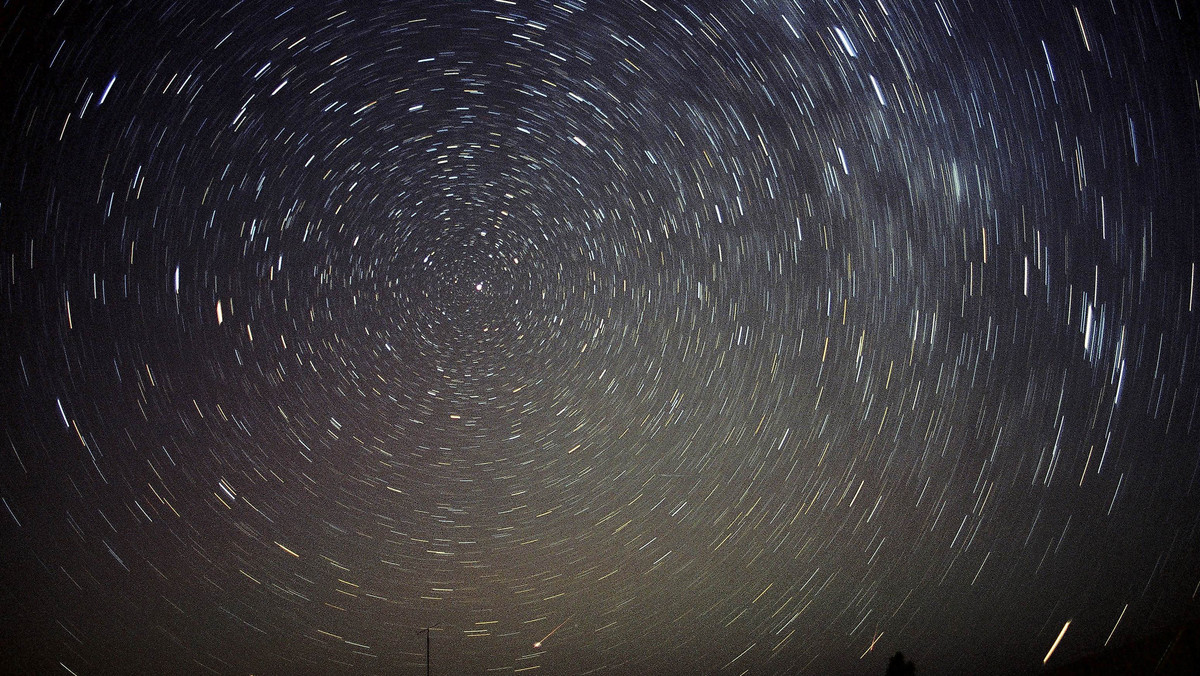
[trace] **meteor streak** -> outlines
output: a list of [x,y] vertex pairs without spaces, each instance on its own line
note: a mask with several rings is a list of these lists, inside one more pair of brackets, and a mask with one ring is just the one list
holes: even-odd
[[1064,625],[1058,636],[1043,660],[1044,665],[1050,658],[1055,651],[1068,629],[1071,622],[1069,619]]
[[559,629],[566,624],[566,623],[571,618],[569,617],[557,626],[543,638],[533,644],[533,648],[541,648],[544,641],[548,639]]

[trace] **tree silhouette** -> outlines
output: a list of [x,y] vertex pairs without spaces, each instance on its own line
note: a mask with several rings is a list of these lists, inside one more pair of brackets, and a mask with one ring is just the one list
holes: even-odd
[[915,666],[912,661],[905,659],[903,653],[898,651],[889,661],[886,673],[886,676],[915,676],[916,670]]

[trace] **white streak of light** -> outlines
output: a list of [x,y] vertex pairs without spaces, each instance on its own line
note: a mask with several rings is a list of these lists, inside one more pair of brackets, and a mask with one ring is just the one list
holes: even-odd
[[114,74],[109,80],[100,97],[96,104],[97,106],[102,105],[105,101],[118,75]]
[[1128,603],[1126,603],[1121,612],[1117,620],[1105,641],[1104,645],[1107,646],[1109,642],[1113,636],[1128,607]]
[[1050,658],[1058,646],[1068,629],[1071,622],[1068,620],[1064,625],[1058,636],[1043,660],[1044,665]]

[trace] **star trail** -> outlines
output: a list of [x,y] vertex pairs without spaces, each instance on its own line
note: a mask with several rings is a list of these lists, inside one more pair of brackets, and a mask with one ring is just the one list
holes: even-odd
[[925,674],[1036,673],[1196,618],[1200,591],[1200,298],[1197,293],[1200,132],[1200,18],[1189,2],[470,0],[458,2],[55,2],[6,2],[0,12],[0,324],[3,670],[17,673],[424,674],[426,630],[434,674],[881,674],[899,649]]

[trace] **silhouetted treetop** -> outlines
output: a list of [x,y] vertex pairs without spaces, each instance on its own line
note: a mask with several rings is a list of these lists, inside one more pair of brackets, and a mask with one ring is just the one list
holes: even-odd
[[903,653],[898,651],[889,661],[886,673],[886,676],[915,676],[916,670],[915,666],[912,661],[908,660],[904,657]]

